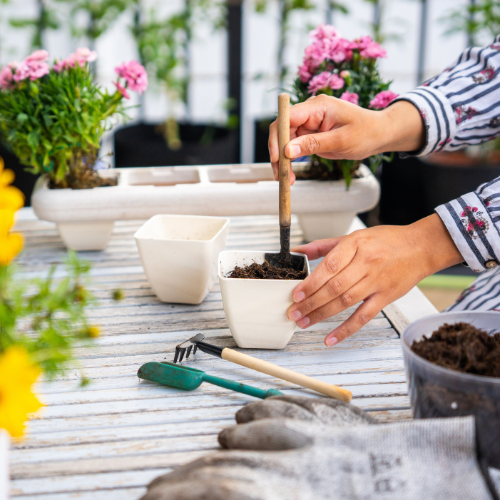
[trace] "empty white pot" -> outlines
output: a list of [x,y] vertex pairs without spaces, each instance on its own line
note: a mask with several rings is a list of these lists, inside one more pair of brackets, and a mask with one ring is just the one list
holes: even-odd
[[171,215],[156,215],[147,221],[134,235],[147,278],[155,293],[162,302],[193,304],[201,303],[212,287],[217,277],[217,256],[225,248],[229,225],[229,219],[217,217]]
[[[286,314],[287,310],[293,301],[291,292],[302,280],[280,280],[242,279],[228,278],[229,273],[237,266],[241,267],[254,263],[263,263],[265,254],[279,252],[251,251],[223,251],[219,256],[219,279],[224,309],[231,333],[240,348],[283,349],[289,342],[296,328],[296,323],[289,320]],[[304,258],[304,269],[309,274],[309,264],[306,256],[294,253]]]

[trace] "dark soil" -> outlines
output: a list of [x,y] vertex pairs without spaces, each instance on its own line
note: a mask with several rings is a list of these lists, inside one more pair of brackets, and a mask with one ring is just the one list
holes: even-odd
[[[296,172],[296,180],[313,180],[334,181],[341,180],[344,178],[341,167],[334,164],[334,169],[331,171],[328,170],[325,165],[321,164],[318,160],[312,162],[303,170]],[[359,178],[358,172],[354,172],[352,176],[353,179]]]
[[231,278],[246,279],[256,279],[279,280],[300,280],[305,279],[307,275],[307,271],[298,271],[292,268],[284,268],[271,266],[266,260],[263,264],[254,263],[248,266],[240,267],[237,266],[227,277]]
[[500,377],[500,332],[492,335],[467,323],[457,323],[451,325],[446,323],[433,333],[431,337],[413,343],[411,347],[412,351],[427,360],[440,366],[465,373],[493,377]]
[[106,178],[102,177],[96,172],[91,170],[87,170],[84,175],[75,176],[70,174],[61,182],[56,182],[51,179],[49,183],[49,189],[63,189],[67,188],[74,189],[91,189],[95,187],[117,186],[117,178]]

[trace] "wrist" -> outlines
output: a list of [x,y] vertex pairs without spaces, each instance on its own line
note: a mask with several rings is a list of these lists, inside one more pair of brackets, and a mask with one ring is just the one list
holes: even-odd
[[399,101],[378,112],[381,116],[381,133],[383,137],[381,141],[381,152],[398,152],[417,151],[423,148],[425,144],[425,125],[418,109],[412,104],[406,101]]
[[448,267],[458,264],[464,261],[464,260],[449,233],[445,225],[437,214],[433,214],[408,226],[407,227],[412,243],[416,251],[416,265],[422,268],[423,278]]

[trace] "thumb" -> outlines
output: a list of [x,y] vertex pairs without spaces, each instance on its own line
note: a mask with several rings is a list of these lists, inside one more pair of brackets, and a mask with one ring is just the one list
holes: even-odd
[[290,141],[285,147],[285,154],[288,158],[293,159],[302,156],[306,156],[314,154],[329,153],[333,153],[341,149],[339,134],[339,130],[331,130],[331,131],[316,133],[311,133],[300,136]]
[[288,426],[286,420],[280,419],[267,419],[250,422],[246,424],[240,424],[224,430],[219,434],[218,441],[221,446],[228,449],[253,450],[263,450],[274,451],[295,449],[304,447],[312,442],[312,438]]

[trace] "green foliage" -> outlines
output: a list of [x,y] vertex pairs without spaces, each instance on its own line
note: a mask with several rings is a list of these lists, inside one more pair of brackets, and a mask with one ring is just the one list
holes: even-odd
[[44,34],[48,29],[57,30],[60,26],[60,22],[58,18],[57,11],[53,6],[50,6],[47,0],[38,0],[38,13],[36,17],[32,18],[13,18],[9,20],[10,25],[16,28],[26,29],[27,28],[33,30],[33,33],[31,41],[31,49],[44,48]]
[[[55,267],[51,268],[47,278],[40,278],[23,282],[15,275],[13,266],[0,266],[0,354],[10,346],[18,344],[23,345],[30,354],[33,361],[39,364],[49,380],[63,372],[74,359],[73,350],[75,344],[96,336],[96,327],[88,324],[85,309],[96,301],[85,286],[90,268],[90,263],[78,259],[74,252],[69,252],[66,262],[67,276],[59,280],[54,279]],[[87,380],[82,376],[82,383]]]
[[[380,76],[374,59],[361,57],[358,50],[353,50],[352,59],[339,63],[334,63],[330,61],[325,61],[315,70],[315,74],[334,70],[339,74],[343,71],[348,71],[349,75],[343,77],[345,84],[341,89],[332,90],[329,86],[317,92],[317,95],[323,94],[339,98],[344,92],[357,93],[359,98],[358,105],[363,108],[369,108],[370,103],[378,93],[389,89],[391,82],[385,82]],[[348,189],[353,177],[360,164],[360,161],[348,160],[331,160],[312,155],[312,161],[318,161],[330,173],[345,179]],[[304,83],[298,76],[292,86],[293,104],[303,102],[312,96],[308,90],[308,83]],[[378,154],[369,158],[370,167],[374,173],[384,160],[390,161],[389,157]]]
[[462,6],[450,11],[447,16],[441,20],[447,24],[447,30],[444,34],[464,33],[468,34],[474,43],[478,35],[487,34],[495,38],[500,32],[500,0],[477,0],[473,3],[469,3],[466,7]]
[[87,14],[88,18],[86,26],[82,29],[73,22],[72,31],[74,36],[79,37],[85,36],[89,41],[93,42],[109,29],[112,24],[125,12],[136,3],[137,0],[58,0],[71,4],[71,14],[73,18],[77,15],[83,13]]
[[80,171],[86,171],[95,162],[100,145],[100,139],[105,130],[110,127],[112,115],[124,113],[121,94],[116,92],[111,95],[94,84],[87,65],[82,69],[77,63],[74,68],[69,68],[58,73],[52,70],[46,75],[34,81],[25,80],[21,82],[12,90],[0,90],[0,131],[19,159],[34,174],[46,173],[54,185],[66,188],[69,179]]

